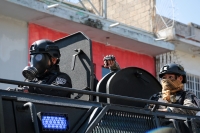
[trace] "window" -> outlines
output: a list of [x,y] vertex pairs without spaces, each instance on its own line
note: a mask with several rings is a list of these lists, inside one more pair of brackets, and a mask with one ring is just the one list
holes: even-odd
[[110,70],[108,68],[102,67],[102,76],[103,78],[106,74],[110,73]]
[[187,72],[187,83],[185,85],[185,90],[187,90],[192,91],[199,99],[200,97],[200,76],[195,75],[191,74],[188,74]]
[[[156,56],[156,68],[157,78],[160,82],[159,73],[160,69],[163,65],[174,62],[175,63],[181,64],[181,63],[179,59],[178,53],[175,51],[170,52],[166,53]],[[191,74],[190,74],[186,72],[187,74],[187,82],[184,87],[186,91],[187,90],[188,90],[192,92],[199,98],[200,98],[200,76],[195,75]]]

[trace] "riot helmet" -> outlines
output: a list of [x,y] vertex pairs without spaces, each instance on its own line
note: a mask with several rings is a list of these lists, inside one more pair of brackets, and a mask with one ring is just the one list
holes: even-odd
[[115,56],[113,55],[108,55],[104,57],[103,60],[103,61],[107,60],[111,60],[115,61]]
[[26,66],[23,70],[22,73],[24,77],[30,80],[32,80],[37,77],[39,77],[45,73],[46,71],[52,67],[52,62],[51,57],[58,58],[57,63],[59,62],[60,55],[61,57],[60,52],[58,46],[55,45],[53,41],[42,39],[44,40],[39,40],[33,43],[30,48],[30,66]]
[[51,57],[60,58],[61,54],[60,56],[60,51],[58,47],[58,46],[55,45],[55,43],[49,40],[43,39],[44,40],[39,40],[33,43],[30,48],[30,55],[39,54],[49,54]]
[[159,75],[160,78],[162,78],[164,74],[172,74],[179,75],[183,76],[183,80],[182,83],[186,83],[187,82],[186,75],[186,71],[185,73],[184,69],[180,64],[170,63],[171,64],[167,64],[163,66],[160,70]]

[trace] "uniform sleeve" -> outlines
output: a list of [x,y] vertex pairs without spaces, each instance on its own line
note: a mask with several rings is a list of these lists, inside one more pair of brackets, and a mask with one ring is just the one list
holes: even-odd
[[120,70],[120,68],[119,64],[115,61],[115,63],[113,64],[114,65],[109,67],[110,71],[114,72]]
[[[149,100],[158,101],[159,97],[160,97],[160,93],[159,93],[152,95],[149,99]],[[154,104],[146,104],[144,108],[146,108],[150,109],[154,107]]]
[[[62,74],[59,74],[51,84],[51,85],[65,87],[72,88],[72,85],[70,77],[66,74],[64,73],[60,73]],[[63,97],[67,97],[70,98],[72,93],[67,91],[53,90],[51,92],[52,94],[51,95]]]
[[[28,92],[33,93],[34,93],[34,87],[31,87],[27,86]],[[24,82],[30,82],[35,83],[31,81],[32,80],[25,79]],[[23,88],[22,85],[21,88]]]
[[59,86],[72,88],[72,85],[70,77],[66,74],[62,73],[61,75],[60,73],[52,83],[52,85],[54,85]]
[[[186,93],[185,98],[183,104],[183,106],[194,107],[198,108],[194,101],[194,99],[195,95],[192,93]],[[170,108],[172,112],[177,113],[185,114],[192,115],[196,115],[197,111],[184,109],[180,108],[171,107],[167,107]]]

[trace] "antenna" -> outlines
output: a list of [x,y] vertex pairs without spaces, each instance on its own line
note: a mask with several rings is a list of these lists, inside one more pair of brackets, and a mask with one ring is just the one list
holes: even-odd
[[174,26],[175,12],[174,0],[156,0],[155,8],[156,10],[156,15],[155,24],[156,32],[167,28],[172,27]]

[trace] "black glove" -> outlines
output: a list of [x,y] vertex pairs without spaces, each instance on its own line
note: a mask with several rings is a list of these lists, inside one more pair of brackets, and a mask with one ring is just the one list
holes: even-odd
[[5,90],[10,91],[16,91],[16,88],[11,88],[9,87]]
[[28,93],[29,91],[29,86],[24,86],[23,85],[22,90],[24,93]]
[[29,88],[28,86],[22,86],[24,87],[12,88],[9,87],[5,90],[9,91],[13,91],[22,92],[27,92]]

